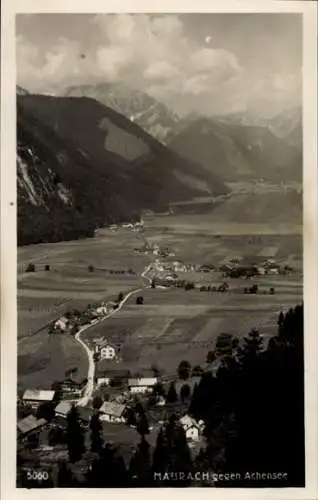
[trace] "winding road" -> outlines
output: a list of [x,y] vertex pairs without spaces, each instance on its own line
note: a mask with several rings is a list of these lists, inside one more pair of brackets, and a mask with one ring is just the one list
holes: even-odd
[[[94,388],[95,368],[95,364],[93,356],[94,353],[89,348],[85,342],[81,338],[82,333],[92,327],[102,322],[111,317],[118,312],[119,312],[130,297],[142,291],[144,288],[139,288],[131,291],[127,293],[121,302],[119,303],[117,308],[112,310],[112,311],[102,318],[94,321],[88,325],[83,326],[76,334],[74,338],[80,344],[87,354],[89,366],[88,367],[87,384],[84,390],[83,397],[77,401],[77,406],[86,406],[92,396]],[[141,274],[141,277],[149,281],[149,285],[145,288],[149,287],[152,280],[147,275],[153,264],[152,261],[144,270]]]

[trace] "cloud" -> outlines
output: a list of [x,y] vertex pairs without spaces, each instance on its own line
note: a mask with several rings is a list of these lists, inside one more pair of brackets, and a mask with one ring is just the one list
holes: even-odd
[[233,109],[255,107],[260,110],[263,102],[265,109],[272,101],[276,106],[280,98],[285,102],[297,98],[299,91],[299,79],[296,75],[275,74],[261,75],[248,72],[234,54],[227,50],[213,46],[213,33],[200,41],[187,35],[181,20],[177,15],[155,16],[144,14],[103,14],[94,16],[87,20],[86,29],[81,38],[70,38],[66,36],[54,39],[50,46],[36,45],[25,36],[18,36],[17,41],[17,63],[18,83],[32,91],[44,91],[52,87],[84,83],[111,82],[120,82],[150,94],[182,112],[200,111],[209,114],[217,112],[229,112]]

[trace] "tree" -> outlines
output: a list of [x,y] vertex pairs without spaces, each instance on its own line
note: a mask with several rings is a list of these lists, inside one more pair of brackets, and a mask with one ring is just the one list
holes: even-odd
[[275,288],[271,287],[270,290],[270,294],[273,295],[275,294]]
[[200,402],[200,398],[199,387],[197,383],[194,386],[192,394],[191,400],[188,411],[191,416],[192,414],[194,418],[196,418],[198,414],[199,406]]
[[191,371],[191,365],[188,361],[184,360],[182,360],[179,365],[177,371],[179,378],[183,380],[187,380],[189,378]]
[[77,482],[73,476],[72,473],[69,468],[67,462],[61,460],[58,464],[57,481],[57,486],[61,488],[64,488],[77,486]]
[[136,300],[136,304],[138,305],[142,305],[144,302],[144,300],[142,296],[138,296]]
[[215,351],[210,350],[209,352],[208,350],[206,361],[208,364],[212,364],[215,361],[216,357]]
[[93,265],[89,265],[88,267],[88,271],[92,273],[92,271],[93,273],[95,269]]
[[149,434],[149,426],[147,417],[145,413],[143,412],[139,414],[139,417],[137,423],[137,430],[143,441],[145,437],[145,435]]
[[263,340],[258,330],[254,328],[253,328],[245,338],[244,336],[244,343],[242,349],[243,355],[246,357],[253,357],[259,354],[262,349],[263,345]]
[[[158,472],[171,474],[176,473],[183,473],[185,477],[189,477],[189,475],[192,471],[192,465],[190,452],[183,429],[178,423],[175,415],[172,415],[169,419],[168,423],[161,429],[158,435],[156,445],[153,456],[153,473],[158,473]],[[179,480],[176,478],[173,483],[175,487],[186,486],[190,486],[192,480]],[[167,486],[171,486],[171,481],[164,481],[159,485]]]
[[[250,336],[252,339],[245,343],[245,355],[241,360],[241,369],[243,376],[240,380],[236,390],[239,394],[235,412],[236,429],[234,438],[226,444],[226,458],[228,471],[239,463],[239,473],[243,470],[258,471],[260,466],[265,469],[269,467],[279,467],[287,473],[288,478],[285,485],[289,487],[304,486],[305,482],[304,425],[304,367],[303,344],[303,306],[297,306],[283,315],[279,315],[278,335],[272,338],[266,350],[260,350],[257,332]],[[270,487],[270,482],[264,481],[257,486]],[[238,486],[245,487],[242,481]]]
[[66,437],[66,436],[64,431],[62,427],[56,426],[51,428],[48,434],[48,441],[50,446],[54,446],[65,443]]
[[35,449],[38,447],[39,443],[39,434],[33,433],[35,434],[30,434],[27,438],[27,444],[26,442],[27,448],[31,449]]
[[199,365],[195,365],[197,366],[193,367],[192,372],[192,376],[195,377],[199,377],[203,374],[203,370]]
[[118,302],[122,302],[123,298],[124,300],[124,295],[121,291],[118,295],[118,299],[117,300]]
[[233,349],[237,349],[239,345],[239,339],[238,337],[234,337],[232,340],[232,347]]
[[92,402],[92,406],[93,408],[98,410],[99,409],[100,409],[103,403],[103,400],[100,395],[99,397],[98,395],[94,397]]
[[184,403],[190,398],[190,396],[191,392],[190,387],[188,384],[183,384],[180,391],[180,398],[183,404]]
[[100,359],[100,354],[99,352],[95,352],[93,356],[93,359],[96,364]]
[[194,283],[192,282],[186,282],[184,287],[186,291],[187,290],[191,290],[195,288],[194,285]]
[[150,455],[150,446],[148,442],[143,439],[138,445],[130,461],[129,474],[130,480],[133,486],[138,487],[150,487],[152,482],[151,470]]
[[79,419],[79,413],[77,408],[73,405],[67,415],[67,443],[70,462],[75,462],[80,460],[85,450],[84,443],[84,438]]
[[45,270],[46,272],[50,271],[50,265],[45,265]]
[[103,431],[102,425],[100,421],[99,415],[96,413],[94,415],[93,413],[90,423],[90,431],[91,447],[91,451],[100,454],[102,450],[103,443],[102,434],[102,429]]
[[51,390],[55,391],[55,399],[59,402],[62,397],[62,383],[58,381],[54,381],[51,385]]
[[26,268],[25,272],[35,272],[36,270],[35,265],[33,263],[29,263]]
[[277,323],[278,325],[278,335],[281,336],[283,331],[284,325],[285,317],[282,311],[281,311],[279,315]]
[[157,365],[153,364],[151,367],[152,373],[153,371],[153,376],[155,377],[159,377],[160,375],[160,370]]
[[156,288],[156,283],[154,277],[151,282],[151,288]]
[[232,353],[232,349],[233,335],[229,333],[222,333],[217,337],[216,342],[216,349],[218,353],[223,354],[230,354]]
[[166,400],[169,403],[174,403],[178,401],[178,396],[176,391],[174,382],[171,382],[167,393]]
[[164,396],[165,393],[163,385],[161,382],[158,382],[153,388],[154,395],[155,394],[159,396]]
[[258,290],[258,286],[259,285],[255,284],[249,289],[249,292],[252,294],[256,294]]

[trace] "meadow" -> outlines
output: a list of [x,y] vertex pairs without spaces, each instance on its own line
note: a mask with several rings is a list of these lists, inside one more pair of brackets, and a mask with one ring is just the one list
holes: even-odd
[[[142,286],[141,272],[150,261],[148,256],[134,252],[134,248],[140,246],[137,235],[123,229],[119,234],[104,230],[93,239],[47,244],[34,245],[20,248],[18,252],[18,387],[50,387],[51,383],[61,378],[65,378],[65,370],[77,366],[79,379],[87,375],[87,357],[82,347],[70,336],[48,336],[48,325],[71,309],[84,310],[88,304],[115,299],[120,292],[125,292]],[[26,268],[32,262],[35,266],[35,272],[26,272]],[[46,265],[50,265],[50,271],[44,271]],[[90,273],[89,266],[93,266],[94,271]],[[117,273],[125,270],[124,274]]]
[[232,333],[242,339],[253,327],[258,328],[263,335],[265,341],[276,332],[278,315],[281,310],[285,311],[302,300],[302,285],[291,279],[283,281],[280,286],[280,277],[270,279],[265,277],[261,286],[265,288],[265,281],[267,279],[266,287],[275,285],[276,295],[263,294],[249,295],[236,292],[219,293],[215,292],[201,292],[197,290],[186,291],[182,289],[148,289],[143,291],[144,305],[136,305],[132,297],[127,303],[126,307],[104,323],[93,327],[84,334],[85,338],[90,339],[101,336],[122,345],[121,354],[123,358],[121,366],[132,371],[157,365],[166,375],[174,374],[180,359],[187,359],[193,365],[205,362],[207,351],[214,348],[217,336],[221,333]]

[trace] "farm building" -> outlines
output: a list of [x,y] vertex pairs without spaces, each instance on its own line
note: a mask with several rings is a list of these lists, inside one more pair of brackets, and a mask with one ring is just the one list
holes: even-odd
[[64,317],[59,318],[54,324],[54,330],[58,331],[62,331],[62,332],[66,331],[67,327],[68,327],[69,321],[66,317],[62,316]]
[[36,435],[42,430],[44,426],[49,423],[44,418],[38,419],[34,415],[30,415],[22,419],[17,422],[17,426],[18,440],[22,440],[32,435]]
[[71,379],[67,379],[62,382],[60,387],[61,393],[61,397],[65,398],[70,397],[81,397],[83,389],[85,385],[85,382],[79,383],[78,383]]
[[132,378],[128,380],[128,385],[129,389],[132,394],[140,393],[144,393],[152,391],[154,387],[158,382],[158,378],[156,377],[144,377],[142,378]]
[[[56,406],[55,411],[55,417],[59,420],[61,419],[66,420],[67,416],[71,409],[73,405],[73,403],[69,401],[62,401]],[[87,426],[89,424],[92,414],[92,409],[84,407],[77,406],[76,409],[77,408],[79,415],[79,419],[81,423]]]
[[109,378],[109,384],[120,379],[123,383],[127,383],[130,374],[129,370],[116,366],[116,363],[109,360],[102,359],[97,363],[96,368],[96,378]]
[[185,433],[187,440],[192,441],[197,441],[199,440],[200,432],[200,426],[198,422],[194,419],[188,415],[184,415],[179,421]]
[[188,271],[187,265],[180,261],[175,261],[172,263],[172,267],[175,272],[187,272],[187,269]]
[[110,377],[98,377],[97,380],[97,387],[104,386],[102,385],[108,386],[110,385],[110,381],[111,381]]
[[127,409],[125,405],[114,402],[107,401],[103,403],[103,404],[99,410],[100,414],[100,420],[113,423],[123,423],[126,421],[126,417]]
[[100,316],[106,315],[108,312],[107,306],[104,305],[99,307],[96,310],[96,314]]
[[22,398],[23,402],[30,405],[34,409],[38,408],[41,404],[54,402],[56,394],[56,392],[52,390],[37,390],[27,389],[24,394]]
[[67,417],[67,415],[71,409],[72,405],[72,403],[68,401],[62,401],[56,406],[55,411],[55,415],[56,417],[65,418]]
[[262,266],[258,266],[256,267],[258,274],[263,276],[263,275],[267,274],[267,270]]

